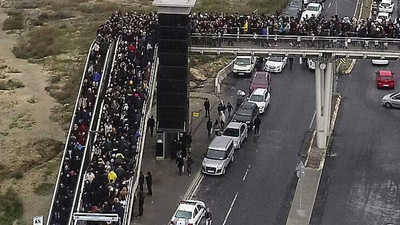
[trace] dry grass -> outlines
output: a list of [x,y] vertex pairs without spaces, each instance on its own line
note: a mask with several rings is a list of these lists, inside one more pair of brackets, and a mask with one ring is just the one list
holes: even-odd
[[246,1],[234,0],[198,0],[194,9],[194,11],[199,12],[216,12],[235,13],[237,12],[241,14],[249,14],[257,10],[258,13],[273,14],[277,11],[281,11],[284,7],[287,4],[288,0],[250,0]]
[[21,88],[25,87],[23,83],[21,81],[12,79],[8,79],[10,80],[5,81],[7,80],[0,80],[0,90],[13,90],[17,88]]
[[8,10],[7,13],[9,17],[3,22],[3,26],[2,29],[6,31],[12,30],[16,30],[23,29],[24,27],[24,17],[21,10]]

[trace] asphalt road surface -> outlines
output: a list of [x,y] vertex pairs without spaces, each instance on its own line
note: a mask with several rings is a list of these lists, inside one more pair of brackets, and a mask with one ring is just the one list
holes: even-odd
[[[377,67],[372,65],[370,60],[359,60],[350,76],[341,76],[338,82],[338,92],[342,94],[343,99],[331,149],[338,154],[333,158],[328,158],[325,165],[311,222],[312,225],[322,224],[326,225],[347,224],[363,224],[367,225],[400,224],[400,179],[399,175],[400,169],[399,159],[400,133],[400,110],[383,108],[381,101],[383,95],[399,90],[377,90],[376,85],[375,70],[388,69],[396,73],[400,72],[399,62],[391,61],[389,66]],[[400,80],[397,75],[395,85],[399,85]],[[397,7],[393,16],[397,17]]]
[[[259,137],[255,137],[252,131],[247,140],[235,154],[235,161],[229,166],[225,175],[219,177],[205,176],[194,198],[203,200],[213,213],[213,224],[271,224],[282,224],[286,221],[289,208],[288,203],[292,200],[292,196],[297,180],[294,174],[300,148],[305,132],[313,125],[312,121],[315,108],[314,73],[299,64],[297,59],[292,71],[287,66],[281,74],[272,74],[271,104],[263,116]],[[250,79],[236,78],[231,76],[225,79],[226,88],[223,92],[225,100],[235,95],[237,89],[248,90]]]

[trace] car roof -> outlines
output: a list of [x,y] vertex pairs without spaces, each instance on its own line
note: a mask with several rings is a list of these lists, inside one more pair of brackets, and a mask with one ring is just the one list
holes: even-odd
[[321,5],[318,3],[310,3],[306,6],[308,7],[309,6],[316,6],[317,7]]
[[389,13],[384,12],[380,12],[379,11],[378,16],[380,15],[387,16],[388,18],[389,14]]
[[381,76],[392,76],[392,72],[388,70],[381,70],[377,72],[379,73],[378,74]]
[[209,145],[209,148],[215,149],[223,151],[227,149],[226,147],[232,142],[231,138],[226,137],[222,136],[216,136],[211,142]]
[[184,200],[186,201],[181,201],[177,209],[178,210],[189,211],[193,211],[195,207],[198,203],[202,203],[201,202],[193,200]]
[[266,90],[267,92],[267,89],[259,88],[258,88],[254,90],[252,94],[253,95],[263,95]]
[[239,129],[242,124],[243,123],[237,122],[230,122],[227,126],[226,128]]
[[269,72],[260,71],[258,73],[257,71],[254,75],[253,79],[257,78],[255,77],[260,78],[267,77],[268,73]]
[[393,1],[391,0],[382,0],[381,3],[391,3]]
[[250,109],[255,107],[257,105],[255,103],[249,102],[245,102],[240,108]]

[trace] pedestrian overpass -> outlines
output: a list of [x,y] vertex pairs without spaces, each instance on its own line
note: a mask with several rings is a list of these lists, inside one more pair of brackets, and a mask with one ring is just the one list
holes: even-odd
[[388,38],[348,37],[320,36],[269,35],[248,35],[244,34],[232,35],[210,35],[192,34],[189,38],[189,51],[194,54],[215,55],[250,55],[263,57],[278,56],[312,58],[316,63],[315,70],[316,102],[316,126],[317,148],[326,149],[328,140],[331,133],[330,121],[333,80],[333,61],[340,58],[357,59],[375,59],[400,60],[400,39]]

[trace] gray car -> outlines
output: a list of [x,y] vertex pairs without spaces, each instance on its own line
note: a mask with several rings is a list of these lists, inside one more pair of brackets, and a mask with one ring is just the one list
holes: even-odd
[[385,107],[390,108],[400,108],[400,91],[398,92],[386,95],[382,98],[382,102]]

